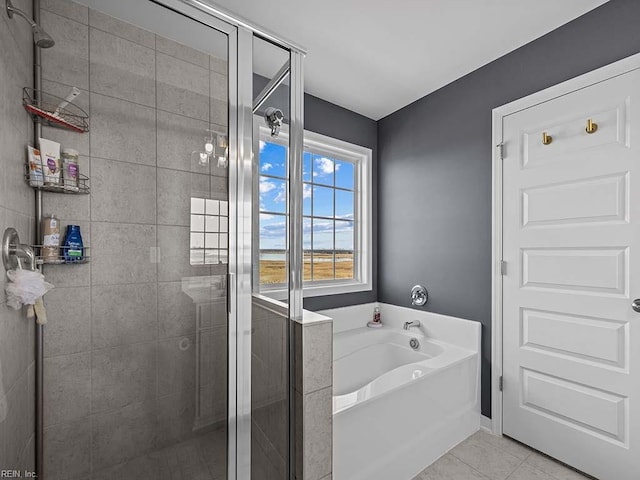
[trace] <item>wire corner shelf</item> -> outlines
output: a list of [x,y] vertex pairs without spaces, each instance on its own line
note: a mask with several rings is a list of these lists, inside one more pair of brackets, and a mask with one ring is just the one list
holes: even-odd
[[85,264],[90,262],[89,246],[83,246],[82,251],[82,256],[78,258],[69,258],[65,259],[64,252],[65,248],[62,244],[59,248],[59,254],[57,257],[53,256],[45,256],[43,250],[44,249],[43,245],[31,245],[31,248],[34,250],[36,259],[36,265],[72,265]]
[[59,179],[57,184],[49,184],[43,181],[32,181],[30,174],[29,165],[25,163],[25,172],[24,177],[25,183],[34,189],[39,190],[56,193],[69,194],[90,194],[89,177],[81,173],[78,174],[78,179],[77,183],[73,180],[62,178]]
[[34,121],[39,121],[48,126],[70,130],[79,133],[85,133],[89,131],[89,126],[88,122],[89,116],[82,108],[64,98],[53,95],[46,92],[28,87],[23,87],[23,106],[31,115]]

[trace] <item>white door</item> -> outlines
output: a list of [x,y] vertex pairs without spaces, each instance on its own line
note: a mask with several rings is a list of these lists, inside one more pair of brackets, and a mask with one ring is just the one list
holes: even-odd
[[[503,433],[602,480],[640,480],[640,314],[632,309],[633,300],[640,297],[640,72],[635,70],[503,117],[503,258],[507,263],[503,283]],[[597,131],[585,132],[589,118],[597,125]]]

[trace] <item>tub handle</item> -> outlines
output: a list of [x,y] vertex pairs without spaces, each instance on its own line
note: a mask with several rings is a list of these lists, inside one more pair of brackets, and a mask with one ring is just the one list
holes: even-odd
[[428,300],[428,293],[425,287],[421,285],[415,285],[411,290],[411,297],[412,305],[417,306],[422,306],[426,304]]

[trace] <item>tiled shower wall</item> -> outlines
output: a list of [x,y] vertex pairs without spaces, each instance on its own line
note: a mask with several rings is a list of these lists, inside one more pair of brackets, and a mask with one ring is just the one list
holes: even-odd
[[228,200],[227,171],[191,163],[190,152],[202,149],[207,128],[227,129],[227,85],[226,62],[66,0],[43,0],[42,22],[45,29],[56,39],[55,47],[43,53],[44,90],[65,97],[73,85],[83,90],[76,102],[90,114],[90,132],[82,135],[46,128],[43,135],[81,152],[80,170],[91,177],[91,195],[45,195],[45,212],[58,214],[64,224],[80,224],[92,261],[85,265],[47,266],[44,273],[57,288],[46,296],[49,319],[45,337],[45,465],[48,480],[109,479],[109,468],[189,437],[197,420],[196,407],[208,426],[223,424],[226,414],[226,316],[223,300],[197,304],[183,292],[184,277],[208,276],[223,294],[225,266],[190,266],[189,253],[190,197]]
[[[34,193],[23,181],[26,145],[33,142],[33,124],[22,106],[22,87],[33,86],[33,45],[31,31],[27,22],[19,18],[9,19],[3,12],[0,22],[0,114],[0,236],[8,226],[16,228],[23,243],[31,243],[34,208]],[[14,310],[7,306],[4,291],[6,280],[4,268],[0,265],[0,373],[0,469],[34,470],[34,323],[27,320],[24,312]],[[31,0],[14,1],[16,7],[31,13]]]
[[[271,303],[263,298],[254,298],[252,308],[252,448],[251,452],[252,480],[281,480],[286,478],[288,452],[288,412],[289,404],[287,331],[289,323],[287,305]],[[328,318],[322,321],[308,324],[293,323],[294,367],[294,406],[293,419],[295,427],[295,436],[292,440],[295,444],[295,480],[332,480],[332,444],[333,338],[332,320]]]
[[295,440],[296,444],[295,463],[295,480],[331,480],[333,469],[332,457],[333,453],[333,321],[328,318],[319,322],[304,324],[294,323],[295,382]]
[[288,451],[289,392],[288,381],[288,354],[287,341],[288,311],[286,306],[279,305],[260,298],[254,298],[252,305],[252,353],[251,358],[252,394],[252,445],[251,454],[252,480],[281,480],[286,478]]

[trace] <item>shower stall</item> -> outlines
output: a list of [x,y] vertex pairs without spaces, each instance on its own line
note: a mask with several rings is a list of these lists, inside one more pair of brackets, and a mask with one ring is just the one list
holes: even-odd
[[[63,225],[79,225],[85,244],[82,262],[39,262],[46,279],[56,287],[44,297],[49,323],[33,328],[34,364],[22,397],[6,395],[10,416],[20,401],[36,399],[33,432],[24,431],[26,448],[34,455],[8,456],[2,448],[10,433],[0,427],[0,469],[36,471],[41,480],[172,479],[286,480],[294,477],[295,461],[293,403],[293,322],[302,318],[302,221],[303,49],[201,0],[34,0],[32,30],[35,38],[34,65],[33,99],[23,100],[35,109],[44,98],[64,98],[79,90],[70,107],[86,115],[86,129],[60,128],[60,108],[47,120],[35,115],[32,146],[42,137],[77,151],[85,189],[63,195],[53,187],[20,185],[23,197],[33,196],[33,225],[21,232],[39,255],[42,218],[53,213]],[[278,135],[283,124],[288,132],[278,140],[286,151],[279,232],[281,249],[280,290],[262,291],[260,230],[267,227],[260,215],[260,167],[255,162],[261,128]]]

